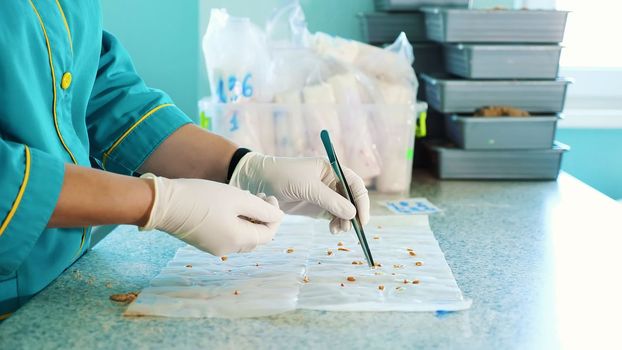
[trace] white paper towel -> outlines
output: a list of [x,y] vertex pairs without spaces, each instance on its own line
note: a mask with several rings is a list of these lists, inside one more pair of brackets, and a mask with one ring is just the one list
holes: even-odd
[[[231,255],[225,261],[188,246],[180,249],[174,258],[128,308],[125,316],[210,317],[232,318],[265,316],[300,309],[309,309],[339,311],[454,311],[470,308],[471,301],[464,298],[429,226],[427,216],[406,217],[382,216],[373,218],[367,228],[367,238],[375,260],[381,267],[370,269],[366,264],[356,265],[352,262],[364,261],[364,256],[353,232],[334,236],[328,233],[326,221],[289,216],[282,225],[276,240],[252,253]],[[348,276],[354,277],[356,281],[348,281]]]

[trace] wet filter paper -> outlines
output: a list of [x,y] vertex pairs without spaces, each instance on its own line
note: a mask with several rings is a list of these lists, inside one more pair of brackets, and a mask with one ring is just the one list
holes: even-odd
[[236,318],[266,316],[301,309],[340,311],[456,311],[470,308],[471,300],[464,298],[429,225],[428,216],[375,216],[366,227],[367,238],[376,263],[382,266],[369,269],[354,232],[331,236],[326,221],[297,217],[287,217],[281,226],[274,241],[251,253],[231,255],[225,260],[200,251],[190,246],[180,248],[173,259],[126,310],[125,316],[202,317]]

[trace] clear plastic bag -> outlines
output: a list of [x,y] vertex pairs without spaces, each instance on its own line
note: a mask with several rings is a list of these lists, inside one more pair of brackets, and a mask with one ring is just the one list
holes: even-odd
[[[409,106],[413,114],[418,83],[411,65],[414,59],[412,47],[402,33],[393,44],[384,49],[322,33],[309,33],[301,6],[297,0],[291,0],[275,11],[263,30],[244,19],[231,17],[223,10],[213,10],[203,42],[203,47],[212,89],[212,102],[224,104],[241,104],[256,103],[259,107],[238,109],[225,116],[227,123],[214,129],[239,144],[257,151],[282,156],[324,156],[325,152],[319,140],[319,131],[327,128],[342,163],[351,168],[364,179],[366,183],[382,192],[404,192],[408,190],[412,154],[408,155],[402,149],[412,150],[411,137],[403,132],[414,132],[414,122],[411,129],[397,129],[405,124],[401,115],[397,119],[390,109],[380,106]],[[266,103],[275,103],[274,109],[261,107]],[[284,110],[278,105],[288,105]]]

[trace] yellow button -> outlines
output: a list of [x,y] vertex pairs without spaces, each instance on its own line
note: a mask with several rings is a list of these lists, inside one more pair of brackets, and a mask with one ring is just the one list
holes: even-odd
[[61,88],[63,89],[67,89],[70,87],[72,80],[72,74],[69,72],[65,72],[62,77],[61,82]]

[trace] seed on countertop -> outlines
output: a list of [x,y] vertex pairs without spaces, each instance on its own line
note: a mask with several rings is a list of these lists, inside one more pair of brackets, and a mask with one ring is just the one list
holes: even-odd
[[398,290],[402,290],[402,287],[399,286],[394,289]]
[[384,285],[380,285],[379,284],[378,289],[382,291],[382,289],[383,291],[385,287],[384,286]]
[[288,253],[293,253],[294,252],[294,248],[289,248],[285,251]]
[[337,246],[343,246],[344,245],[343,242],[339,241],[337,244]]
[[351,282],[355,282],[356,280],[357,279],[353,276],[348,276],[347,279],[347,281]]
[[260,266],[259,263],[256,263],[255,266],[259,267]]
[[406,279],[404,279],[403,282],[404,284],[408,284],[410,282]]
[[233,294],[235,295],[239,295],[241,293],[237,290],[235,290]]
[[333,254],[333,251],[329,249],[327,251],[327,255],[330,256]]
[[420,282],[420,280],[416,279],[412,281],[412,284],[419,284]]
[[407,248],[406,250],[409,252],[415,251],[411,248]]
[[226,256],[222,256],[221,259],[223,261],[225,261],[229,258]]
[[377,262],[375,262],[374,265],[374,267],[382,267],[382,264],[381,264]]
[[365,263],[362,261],[353,261],[352,264],[355,265],[362,265]]
[[339,247],[338,250],[340,251],[344,251],[349,252],[350,250],[349,248],[341,247]]
[[395,275],[397,274],[393,272],[392,274],[391,272],[391,275]]
[[418,261],[414,264],[417,266],[422,266],[423,264],[423,262],[419,261]]
[[382,272],[374,272],[375,275],[382,275]]
[[399,264],[394,264],[393,267],[396,268],[403,268],[403,265]]
[[342,287],[346,286],[342,283],[340,283],[340,286]]
[[321,261],[318,261],[318,264],[322,264]]
[[378,229],[382,229],[383,227],[380,225],[377,226]]
[[192,268],[192,265],[190,264],[185,265],[186,268]]
[[139,293],[140,292],[134,291],[132,292],[117,294],[113,294],[109,296],[110,300],[118,302],[129,303],[133,301],[138,297]]
[[308,276],[304,276],[303,281],[304,283],[308,283],[309,281],[309,280]]
[[379,240],[381,238],[378,236],[373,236],[374,241],[375,240]]
[[412,256],[416,256],[416,253],[413,251],[409,251],[409,255]]

